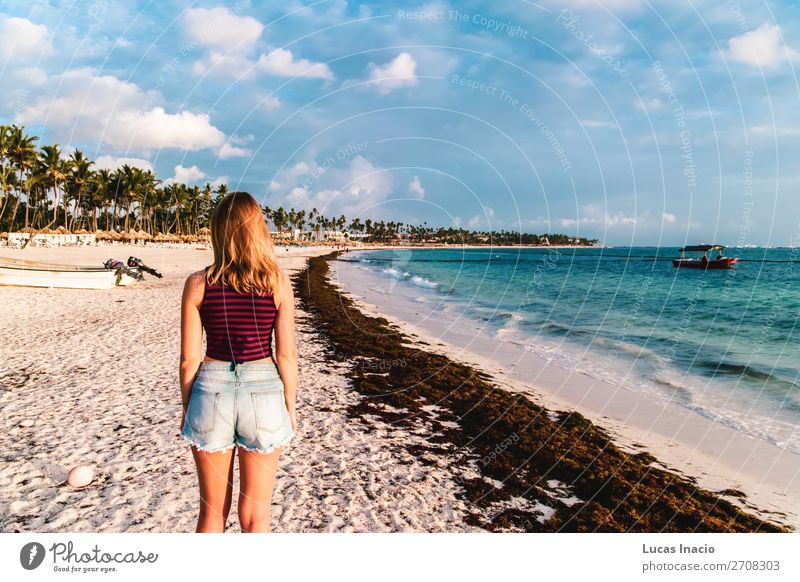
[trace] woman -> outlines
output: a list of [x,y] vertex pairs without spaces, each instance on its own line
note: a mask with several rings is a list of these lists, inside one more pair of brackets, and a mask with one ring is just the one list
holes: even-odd
[[[213,264],[187,278],[182,296],[180,381],[183,407],[181,434],[191,445],[199,478],[200,506],[196,532],[223,532],[231,506],[234,451],[238,446],[240,474],[238,513],[243,532],[270,532],[270,509],[278,459],[282,447],[290,442],[296,431],[296,393],[298,370],[295,340],[293,291],[289,279],[276,263],[270,234],[257,201],[247,192],[234,192],[224,196],[213,213],[210,226],[214,259]],[[202,348],[202,331],[206,332],[207,348],[204,356]],[[271,347],[273,332],[275,339],[274,360]]]

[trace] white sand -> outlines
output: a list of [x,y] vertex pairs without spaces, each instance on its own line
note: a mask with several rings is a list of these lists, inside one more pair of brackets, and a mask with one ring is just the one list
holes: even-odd
[[725,425],[703,417],[673,402],[665,404],[643,394],[598,380],[580,372],[559,367],[530,352],[514,351],[514,345],[496,341],[468,326],[463,318],[454,322],[429,309],[429,305],[414,305],[405,298],[392,298],[404,292],[391,280],[377,282],[352,263],[341,261],[332,263],[331,278],[365,313],[386,318],[408,337],[427,343],[418,347],[476,367],[492,375],[496,385],[525,395],[536,403],[552,411],[575,410],[608,432],[617,446],[634,454],[646,449],[660,461],[658,467],[695,479],[699,486],[716,492],[731,488],[744,492],[747,496],[743,503],[739,497],[725,496],[727,500],[764,519],[800,528],[800,455],[739,432]]
[[[109,257],[124,260],[132,254],[163,273],[164,279],[149,277],[133,286],[102,291],[0,287],[0,363],[0,410],[4,429],[0,435],[0,532],[192,532],[199,504],[195,468],[189,446],[178,436],[181,412],[178,382],[180,298],[186,275],[210,263],[210,250],[113,245],[81,248],[32,248],[22,251],[0,247],[0,256],[67,263],[100,265]],[[465,505],[455,497],[459,487],[445,467],[425,465],[406,451],[405,443],[419,442],[426,429],[422,421],[412,430],[401,429],[372,416],[355,421],[347,416],[346,407],[359,399],[333,364],[325,362],[322,341],[303,312],[298,310],[298,343],[301,375],[298,393],[298,435],[281,456],[273,505],[274,531],[473,531],[463,523]],[[64,484],[69,468],[84,464],[94,468],[95,478],[90,486],[75,491]],[[276,252],[286,270],[303,265],[305,255],[325,253],[331,249],[292,249],[288,253],[279,247]],[[227,531],[239,531],[235,493]],[[238,467],[233,490],[238,494]]]

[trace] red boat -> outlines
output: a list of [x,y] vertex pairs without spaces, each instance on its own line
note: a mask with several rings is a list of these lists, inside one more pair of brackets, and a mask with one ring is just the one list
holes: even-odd
[[[688,246],[680,249],[681,257],[672,261],[674,267],[679,268],[718,269],[729,269],[738,262],[738,257],[724,257],[722,253],[725,247],[721,245],[696,245],[694,246]],[[693,252],[702,253],[702,256],[694,257],[685,257],[686,252]],[[717,251],[717,255],[711,259],[709,256],[709,251]]]

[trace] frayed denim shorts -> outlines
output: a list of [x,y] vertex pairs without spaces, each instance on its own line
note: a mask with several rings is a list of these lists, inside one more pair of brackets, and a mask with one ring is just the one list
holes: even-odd
[[271,362],[242,362],[202,361],[193,384],[181,436],[200,450],[211,452],[223,451],[239,446],[247,450],[268,453],[280,446],[288,444],[295,435],[284,397],[284,386],[275,364]]

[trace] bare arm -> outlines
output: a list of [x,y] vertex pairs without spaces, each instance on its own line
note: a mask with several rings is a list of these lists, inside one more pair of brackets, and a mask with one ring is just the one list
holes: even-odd
[[[202,276],[194,273],[187,278],[183,291],[181,307],[181,348],[179,376],[183,414],[185,416],[192,388],[198,369],[203,358],[202,347],[202,325],[199,312],[199,305],[202,300],[202,295],[204,291]],[[183,417],[182,416],[181,429],[183,425]]]
[[277,367],[283,383],[286,405],[292,421],[292,429],[296,431],[296,394],[298,379],[298,366],[296,345],[295,316],[294,312],[295,308],[293,290],[289,277],[281,270],[281,285],[274,328],[276,350],[275,357]]

